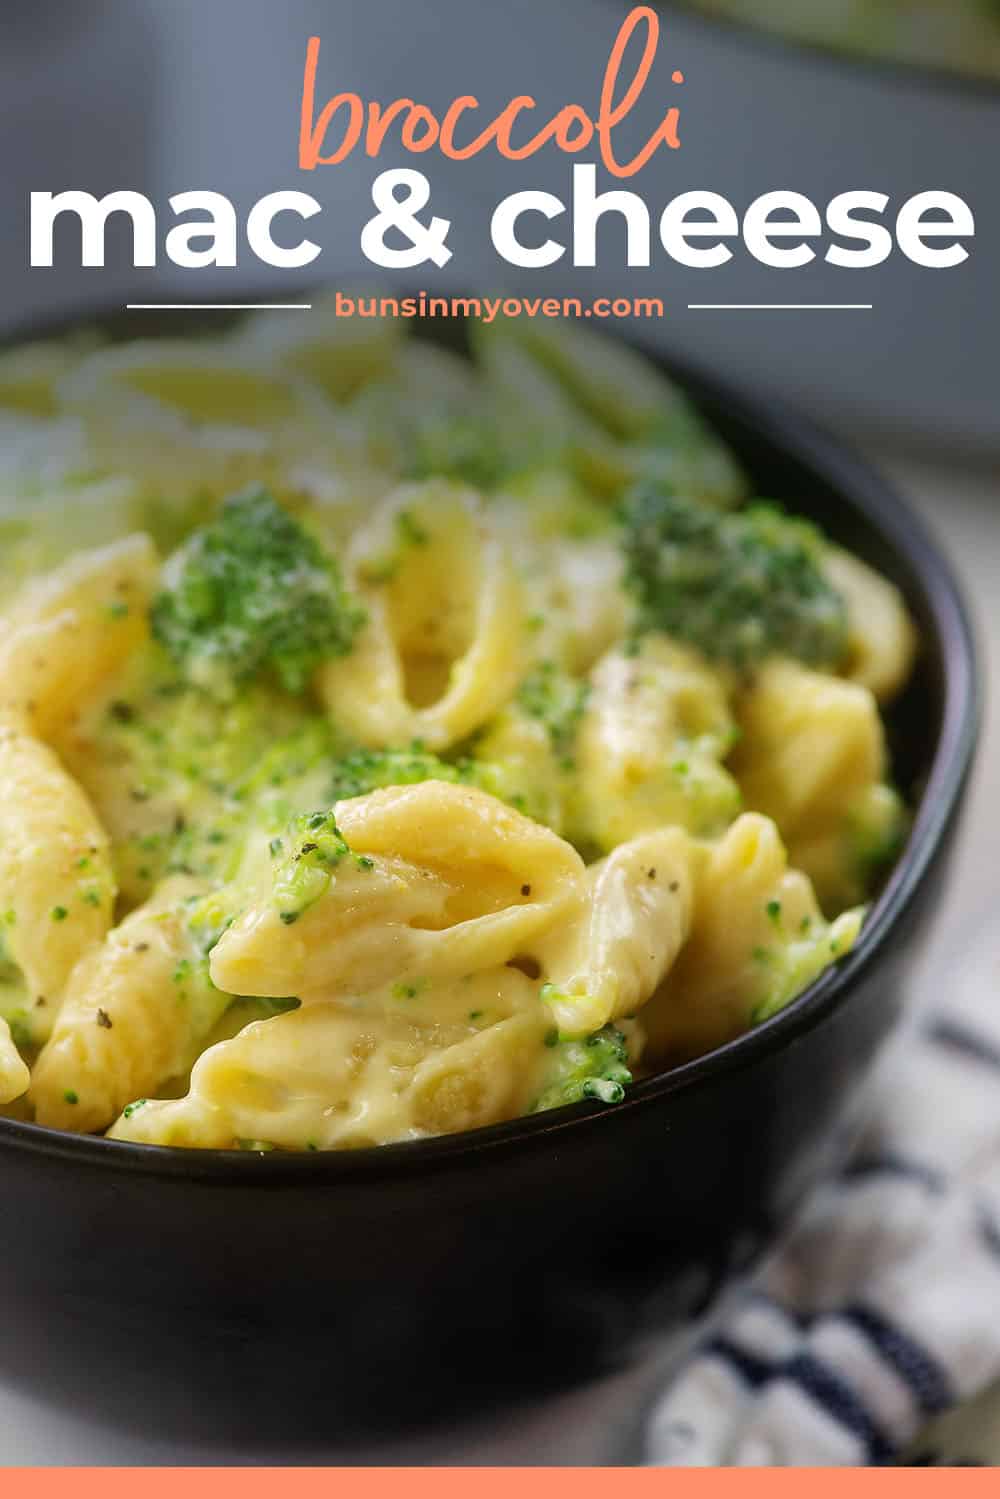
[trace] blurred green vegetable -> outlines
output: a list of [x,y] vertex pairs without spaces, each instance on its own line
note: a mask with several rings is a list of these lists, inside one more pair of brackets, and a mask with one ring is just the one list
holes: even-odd
[[256,488],[227,501],[213,520],[193,533],[165,567],[165,588],[153,605],[152,630],[190,680],[226,697],[236,686],[270,670],[288,692],[302,693],[315,669],[326,659],[348,653],[365,615],[344,586],[338,565],[265,489]]
[[771,654],[791,656],[813,666],[835,666],[844,656],[847,644],[847,615],[845,603],[826,578],[822,564],[823,541],[818,531],[806,522],[786,516],[778,508],[760,504],[730,515],[714,512],[656,483],[638,484],[626,498],[622,513],[627,582],[637,601],[639,630],[657,630],[695,647],[710,659],[745,670]]

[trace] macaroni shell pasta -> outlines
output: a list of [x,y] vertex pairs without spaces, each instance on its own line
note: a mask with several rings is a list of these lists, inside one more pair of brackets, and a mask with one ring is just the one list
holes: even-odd
[[615,1107],[643,1069],[682,1062],[768,1021],[849,952],[908,826],[879,710],[905,689],[918,643],[900,591],[801,517],[758,499],[729,446],[663,371],[584,326],[499,318],[471,329],[466,353],[407,335],[403,318],[346,317],[332,294],[301,320],[266,314],[205,338],[32,346],[0,356],[0,1108],[18,1121],[148,1144],[257,1152],[362,1148],[477,1128],[563,1106]]
[[270,899],[252,905],[222,937],[211,956],[212,981],[231,994],[295,996],[307,1002],[363,995],[387,983],[452,979],[508,962],[526,950],[576,896],[585,871],[577,852],[556,835],[473,788],[430,782],[377,792],[336,806],[337,823],[351,850],[371,862],[370,869],[347,860],[338,868],[326,893],[293,924],[286,924]]
[[572,791],[572,784],[546,726],[515,705],[505,709],[475,737],[475,760],[501,769],[502,778],[518,788],[519,806],[526,814],[561,834],[565,834]]
[[98,350],[73,368],[58,387],[59,405],[82,421],[95,459],[101,468],[129,473],[138,482],[165,526],[189,525],[206,503],[248,484],[264,480],[290,495],[298,488],[291,476],[298,454],[310,452],[321,466],[350,467],[355,443],[332,406],[318,389],[288,374],[254,364],[238,349],[163,339]]
[[870,690],[879,702],[891,701],[905,685],[913,666],[917,646],[916,632],[899,590],[858,559],[837,548],[830,548],[826,561],[827,574],[847,602],[850,657],[847,674],[854,681]]
[[689,935],[693,907],[692,842],[681,829],[669,828],[635,839],[589,869],[577,918],[553,931],[536,950],[550,987],[543,993],[562,1036],[585,1037],[614,1020],[631,1016],[649,999],[670,970]]
[[73,368],[79,357],[70,347],[54,342],[35,342],[0,354],[0,408],[46,417],[53,415],[57,408],[56,389],[60,381]]
[[703,835],[725,825],[739,809],[739,791],[720,761],[733,738],[733,722],[728,705],[725,682],[695,655],[662,637],[651,636],[638,655],[619,650],[602,658],[591,676],[591,694],[577,741],[579,822],[582,835],[604,851],[656,827],[675,825]]
[[606,506],[596,504],[577,483],[548,470],[498,496],[490,510],[533,603],[529,622],[531,654],[537,659],[552,660],[577,676],[589,672],[599,658],[623,639],[631,623],[632,607],[623,586],[623,562]]
[[148,608],[156,576],[156,555],[149,538],[139,535],[72,559],[40,582],[28,586],[15,601],[0,628],[0,718],[27,721],[42,738],[54,737],[75,717],[148,634]]
[[27,1092],[30,1082],[30,1072],[13,1041],[8,1023],[0,1017],[0,1106],[6,1106],[23,1096]]
[[177,1101],[151,1101],[116,1123],[111,1137],[151,1143],[225,1149],[244,1141],[262,1141],[288,1149],[350,1148],[470,1128],[513,1117],[529,1106],[537,1089],[545,1023],[540,1015],[518,1014],[480,1031],[458,1026],[423,1024],[401,1016],[357,1014],[326,1002],[248,1026],[235,1038],[209,1049],[193,1067],[190,1095]]
[[686,1060],[736,1037],[755,1021],[776,1012],[836,958],[849,952],[861,930],[863,911],[845,913],[831,927],[823,920],[808,878],[790,867],[778,832],[771,820],[751,813],[740,817],[716,844],[703,847],[697,860],[693,923],[690,936],[662,986],[642,1014],[652,1055],[673,1060]]
[[351,319],[338,315],[334,295],[314,301],[308,320],[296,326],[292,321],[264,313],[250,319],[233,341],[234,354],[246,356],[259,368],[276,368],[312,382],[334,400],[341,401],[387,369],[400,342],[400,324],[390,319]]
[[101,941],[110,927],[115,890],[108,839],[84,793],[49,748],[30,735],[15,728],[0,726],[0,909],[6,951],[25,979],[29,1029],[33,1040],[41,1040],[49,1033],[73,965],[89,947]]
[[863,898],[868,848],[898,837],[903,829],[899,800],[885,783],[887,760],[884,732],[872,692],[864,686],[817,673],[790,661],[775,661],[764,667],[740,704],[739,719],[742,735],[732,763],[747,805],[773,819],[781,829],[793,862],[812,878],[824,908],[838,908]]
[[523,608],[517,579],[504,546],[487,529],[475,497],[436,485],[400,491],[387,502],[370,531],[364,533],[353,557],[354,572],[362,585],[369,621],[353,654],[324,668],[320,690],[335,715],[366,745],[377,747],[417,740],[438,751],[469,735],[494,714],[515,689],[523,664]]
[[127,1103],[187,1069],[197,1053],[197,1042],[209,1033],[230,1000],[199,978],[193,948],[185,929],[183,901],[199,892],[197,883],[181,879],[165,882],[151,902],[137,910],[80,959],[70,978],[64,1002],[51,1036],[41,1052],[33,1074],[31,1093],[38,1122],[58,1128],[92,1131],[107,1128]]

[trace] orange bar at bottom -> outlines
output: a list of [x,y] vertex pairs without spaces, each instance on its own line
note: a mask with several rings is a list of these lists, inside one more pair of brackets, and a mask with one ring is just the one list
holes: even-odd
[[858,1495],[912,1499],[912,1495],[998,1493],[994,1469],[843,1469],[463,1468],[362,1468],[340,1467],[316,1468],[156,1468],[0,1469],[0,1492],[22,1499],[147,1499],[400,1499],[509,1499],[516,1490],[516,1499],[608,1499],[608,1483],[613,1480],[615,1499],[636,1495],[646,1499],[714,1499],[721,1495],[750,1499],[802,1499],[804,1479],[810,1499],[857,1499]]

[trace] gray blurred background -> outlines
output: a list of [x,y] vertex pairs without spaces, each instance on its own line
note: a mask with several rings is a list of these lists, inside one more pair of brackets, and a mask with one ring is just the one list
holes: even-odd
[[[621,223],[602,226],[599,270],[516,271],[500,262],[488,241],[491,210],[506,193],[533,186],[569,197],[571,161],[554,149],[525,163],[506,163],[491,152],[457,165],[430,154],[417,163],[432,179],[434,211],[452,219],[453,260],[443,274],[430,266],[409,276],[431,289],[443,283],[575,294],[656,294],[668,304],[663,323],[642,323],[641,336],[803,404],[851,432],[985,457],[1000,450],[997,261],[1000,219],[995,167],[1000,140],[1000,89],[938,82],[892,69],[856,67],[754,40],[664,8],[664,41],[652,85],[621,141],[643,142],[670,102],[682,102],[682,151],[662,154],[628,187],[642,192],[655,216],[670,196],[694,187],[717,189],[741,209],[762,191],[783,187],[804,192],[820,206],[847,188],[873,187],[899,202],[919,190],[944,187],[967,199],[979,222],[971,260],[955,271],[923,271],[897,253],[877,271],[843,271],[818,262],[802,271],[767,271],[740,248],[730,266],[706,273],[683,270],[655,249],[650,270],[626,270]],[[86,305],[179,296],[208,301],[287,284],[287,273],[268,272],[249,258],[239,272],[73,268],[70,254],[53,270],[27,270],[27,195],[30,189],[136,187],[163,205],[171,193],[200,187],[223,191],[244,209],[265,192],[292,186],[314,193],[327,208],[317,233],[325,254],[304,277],[337,280],[365,268],[358,244],[377,171],[411,159],[390,143],[377,164],[361,155],[309,175],[297,171],[298,114],[306,40],[314,31],[323,37],[319,100],[343,88],[385,101],[406,93],[441,109],[460,91],[478,94],[485,112],[520,91],[536,95],[540,114],[577,100],[595,109],[606,56],[628,5],[619,0],[280,0],[6,0],[0,15],[0,155],[4,201],[0,230],[4,326]],[[872,301],[871,313],[699,313],[686,311],[690,301]],[[675,66],[688,77],[682,90],[669,84]]]

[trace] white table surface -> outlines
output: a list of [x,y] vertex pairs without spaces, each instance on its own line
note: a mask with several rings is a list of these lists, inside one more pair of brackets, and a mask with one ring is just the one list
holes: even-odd
[[[975,472],[882,456],[880,461],[919,505],[958,565],[978,613],[991,689],[986,728],[965,833],[921,982],[930,982],[956,935],[995,915],[996,829],[1000,816],[1000,713],[997,683],[1000,648],[1000,473]],[[656,1363],[649,1358],[595,1385],[523,1410],[495,1411],[478,1423],[441,1428],[395,1441],[252,1453],[253,1463],[584,1464],[627,1461],[626,1437],[634,1431],[637,1410],[656,1378]],[[249,1455],[221,1432],[211,1447],[158,1439],[155,1408],[112,1424],[73,1412],[71,1401],[41,1398],[9,1378],[0,1385],[0,1465],[241,1464]],[[956,1456],[971,1455],[1000,1462],[1000,1396],[945,1422],[943,1444],[951,1443]],[[82,1383],[87,1379],[87,1350],[78,1350]],[[31,1362],[30,1334],[23,1336],[23,1363]]]

